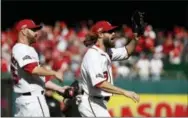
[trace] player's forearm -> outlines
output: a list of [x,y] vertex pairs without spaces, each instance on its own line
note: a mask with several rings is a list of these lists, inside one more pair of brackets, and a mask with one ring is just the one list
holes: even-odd
[[103,90],[109,93],[120,95],[123,95],[122,92],[115,90],[111,89],[107,88],[109,89],[105,88],[102,88]]
[[130,44],[126,45],[126,50],[127,48],[128,55],[130,55],[134,52],[137,42],[137,40],[136,39],[132,39],[129,43]]
[[114,86],[111,84],[105,81],[104,82],[99,85],[101,86],[97,86],[107,92],[114,94],[125,95],[126,94],[126,90],[122,89],[118,87]]
[[129,43],[127,43],[129,44],[125,46],[129,55],[130,55],[134,52],[137,42],[138,39],[137,34],[133,34],[135,35],[133,39],[131,39]]
[[56,72],[52,70],[48,70],[43,67],[38,66],[34,68],[32,72],[32,74],[36,74],[42,76],[54,76]]
[[63,93],[64,92],[64,88],[50,81],[49,81],[45,83],[45,87],[49,89],[57,91]]

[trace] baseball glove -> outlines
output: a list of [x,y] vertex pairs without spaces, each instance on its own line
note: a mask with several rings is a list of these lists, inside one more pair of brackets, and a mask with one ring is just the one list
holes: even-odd
[[74,81],[70,86],[70,88],[68,88],[63,92],[65,93],[58,93],[60,94],[65,98],[73,99],[71,98],[73,98],[80,93],[81,93],[80,86],[79,88],[78,81]]
[[141,12],[137,10],[132,14],[131,20],[132,24],[133,32],[138,34],[138,36],[139,36],[143,35],[146,23],[144,21],[144,12]]
[[75,89],[71,87],[69,88],[67,88],[62,95],[64,98],[73,98],[75,91]]

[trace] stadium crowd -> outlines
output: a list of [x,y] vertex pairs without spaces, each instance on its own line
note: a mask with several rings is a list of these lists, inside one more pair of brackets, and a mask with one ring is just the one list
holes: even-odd
[[[148,80],[149,77],[153,78],[153,80],[159,80],[160,76],[163,72],[164,62],[167,61],[173,64],[180,64],[182,61],[182,55],[186,54],[187,49],[188,45],[188,34],[187,30],[183,27],[174,27],[173,31],[164,31],[160,30],[158,31],[153,29],[151,25],[147,25],[145,29],[144,36],[140,38],[136,47],[134,55],[130,57],[127,61],[117,62],[113,62],[113,70],[114,78],[122,77],[130,79],[139,76],[143,80]],[[55,70],[61,71],[65,73],[65,79],[76,78],[80,78],[80,64],[83,56],[87,49],[84,45],[83,42],[88,31],[93,22],[90,19],[89,21],[78,23],[79,25],[73,27],[69,27],[65,22],[61,21],[57,21],[54,26],[43,24],[43,27],[38,36],[38,42],[33,45],[36,49],[39,55],[41,64],[46,66],[47,68],[51,68]],[[13,27],[5,31],[1,31],[1,48],[2,52],[1,57],[1,72],[9,72],[10,70],[11,49],[17,39],[17,35]],[[132,35],[132,29],[126,25],[122,25],[122,31],[117,32],[118,38],[117,37],[116,47],[120,47],[126,44],[128,40]]]

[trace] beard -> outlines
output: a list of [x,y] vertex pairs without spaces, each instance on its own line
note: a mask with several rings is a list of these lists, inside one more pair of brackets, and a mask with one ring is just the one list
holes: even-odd
[[36,37],[28,37],[29,43],[30,44],[36,43],[37,39],[36,41]]
[[37,39],[37,36],[32,36],[34,35],[29,34],[27,37],[29,41],[29,45],[30,44],[36,43]]
[[114,39],[112,40],[109,38],[105,38],[107,39],[103,39],[103,43],[106,48],[114,48],[115,47],[115,43]]

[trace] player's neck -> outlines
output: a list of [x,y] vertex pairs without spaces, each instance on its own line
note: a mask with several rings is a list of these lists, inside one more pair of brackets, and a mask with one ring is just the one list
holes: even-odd
[[18,43],[21,43],[26,45],[30,45],[28,41],[25,37],[19,37]]
[[102,40],[100,43],[100,40],[98,40],[95,45],[96,46],[105,52],[106,52],[106,50],[105,45],[104,47]]

